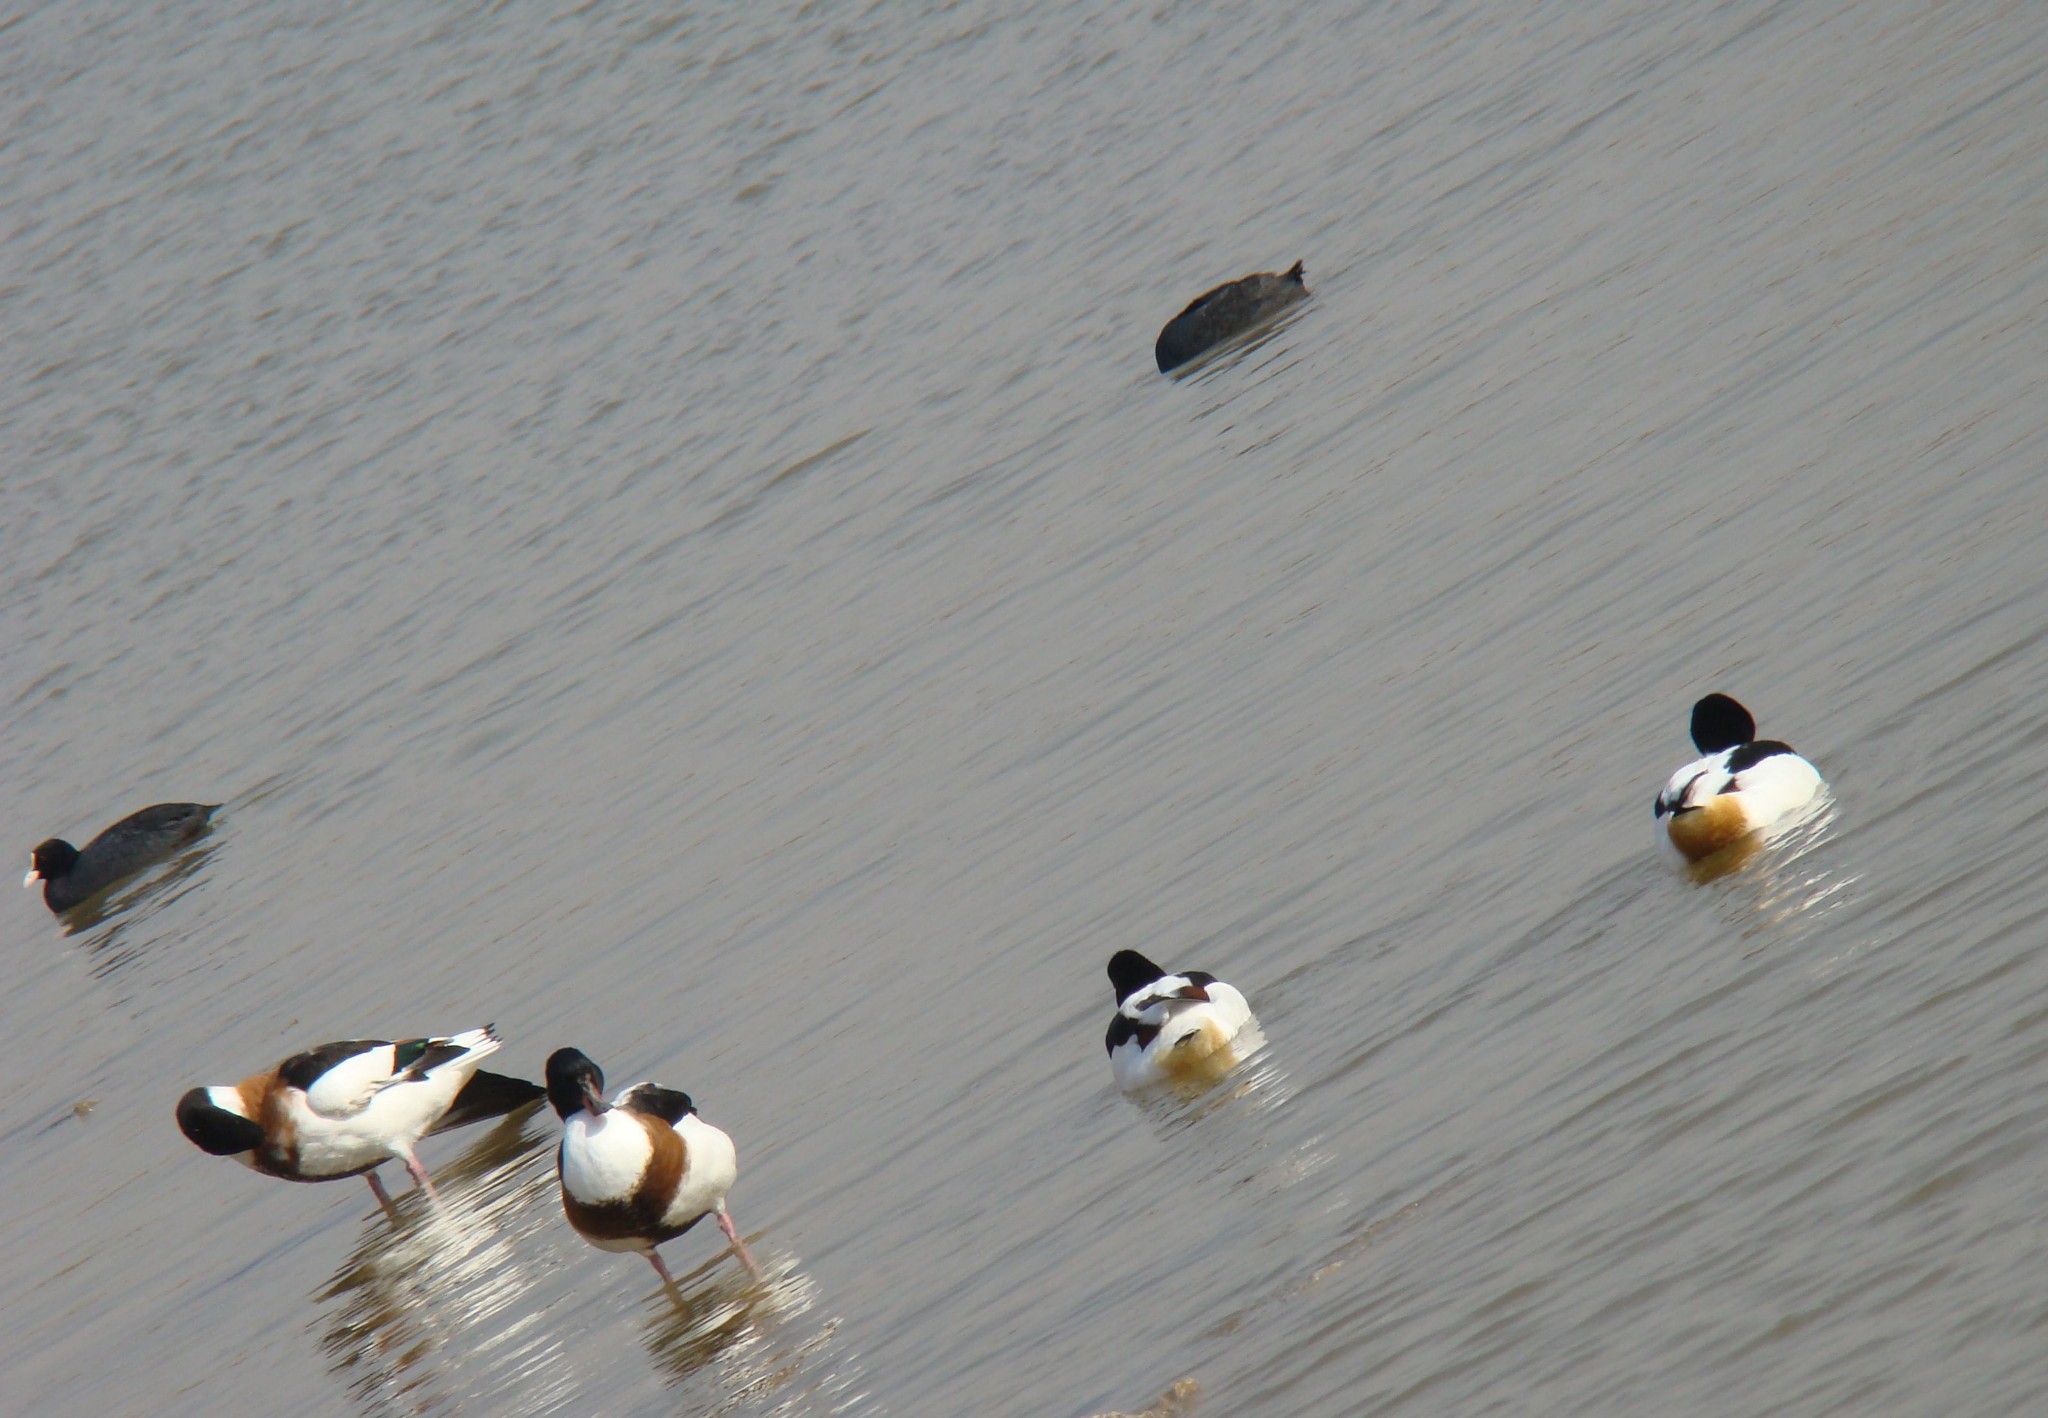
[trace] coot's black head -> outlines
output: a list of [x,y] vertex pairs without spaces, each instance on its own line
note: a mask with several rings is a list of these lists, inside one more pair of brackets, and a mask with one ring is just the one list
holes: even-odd
[[32,885],[39,881],[53,881],[69,875],[79,855],[77,849],[63,839],[51,838],[37,845],[31,852],[32,866],[24,881],[24,885]]
[[190,1090],[179,1100],[176,1112],[179,1128],[190,1141],[207,1153],[218,1156],[231,1156],[256,1149],[263,1141],[261,1128],[256,1122],[219,1105],[208,1088],[198,1087]]
[[1164,977],[1167,972],[1140,953],[1127,949],[1116,952],[1108,963],[1107,972],[1119,1003],[1140,989]]
[[1691,735],[1701,754],[1717,753],[1754,740],[1756,733],[1755,722],[1749,711],[1731,697],[1718,693],[1712,693],[1699,700],[1694,707],[1691,720]]
[[549,1100],[559,1116],[566,1119],[578,1111],[588,1110],[594,1115],[603,1113],[609,1106],[603,1099],[604,1076],[598,1065],[575,1048],[562,1048],[554,1052],[546,1062],[545,1076]]

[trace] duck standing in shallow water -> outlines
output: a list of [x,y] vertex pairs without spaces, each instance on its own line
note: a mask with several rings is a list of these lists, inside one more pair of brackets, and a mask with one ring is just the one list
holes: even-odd
[[1696,702],[1691,716],[1691,736],[1703,756],[1677,771],[1654,801],[1654,815],[1672,849],[1693,864],[1750,834],[1772,827],[1811,802],[1824,784],[1818,771],[1783,742],[1756,739],[1753,715],[1731,697],[1714,692]]
[[578,1050],[564,1047],[551,1055],[545,1068],[548,1097],[565,1124],[557,1162],[564,1210],[572,1227],[591,1245],[607,1251],[635,1251],[645,1256],[672,1293],[676,1285],[655,1247],[684,1233],[705,1216],[713,1214],[738,1258],[757,1279],[760,1273],[725,1209],[726,1198],[737,1178],[736,1150],[730,1136],[699,1118],[689,1095],[644,1082],[631,1085],[609,1104],[604,1100],[602,1069]]
[[423,1136],[507,1113],[542,1096],[543,1089],[527,1081],[479,1071],[479,1064],[501,1046],[491,1026],[448,1037],[399,1041],[355,1040],[326,1044],[291,1057],[237,1085],[192,1088],[181,1098],[176,1111],[179,1127],[191,1142],[212,1155],[230,1156],[261,1173],[286,1180],[311,1182],[363,1175],[388,1215],[396,1212],[374,1170],[386,1160],[400,1160],[423,1191],[439,1200],[414,1148]]
[[1159,372],[1166,373],[1225,341],[1249,332],[1309,295],[1304,282],[1304,264],[1298,261],[1284,274],[1260,273],[1223,284],[1198,297],[1164,327],[1154,347]]
[[1234,987],[1204,972],[1170,973],[1136,951],[1119,950],[1106,967],[1119,1005],[1105,1037],[1115,1082],[1124,1091],[1139,1090],[1209,1066],[1226,1051],[1252,1017],[1246,997]]
[[100,832],[82,850],[59,838],[49,838],[31,850],[31,867],[24,879],[24,887],[43,883],[45,904],[54,912],[61,913],[151,865],[156,864],[203,833],[220,804],[165,803],[146,807]]

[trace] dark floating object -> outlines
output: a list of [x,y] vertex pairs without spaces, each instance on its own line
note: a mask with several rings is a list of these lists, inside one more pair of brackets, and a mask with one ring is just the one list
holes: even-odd
[[23,882],[26,887],[42,881],[46,905],[54,912],[63,912],[129,876],[160,861],[204,832],[219,804],[167,803],[144,808],[102,831],[81,850],[60,838],[47,839],[32,850],[32,867]]
[[1308,296],[1304,281],[1304,264],[1298,260],[1285,274],[1259,273],[1223,284],[1198,297],[1164,327],[1156,343],[1155,354],[1159,370],[1165,374],[1219,344],[1258,327],[1283,310]]

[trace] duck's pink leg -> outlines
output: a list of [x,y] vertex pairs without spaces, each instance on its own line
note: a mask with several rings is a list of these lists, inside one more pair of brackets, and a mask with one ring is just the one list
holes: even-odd
[[364,1174],[366,1180],[388,1218],[395,1226],[400,1220],[399,1214],[392,1200],[382,1185],[374,1170]]
[[442,1203],[430,1177],[411,1150],[407,1149],[402,1155],[402,1160],[408,1172],[420,1189],[438,1206]]
[[656,1250],[651,1247],[644,1253],[660,1277],[665,1288],[674,1302],[681,1308],[685,1305],[679,1288]]
[[719,1226],[727,1237],[734,1252],[749,1272],[758,1281],[761,1277],[761,1272],[737,1232],[734,1224],[725,1210],[722,1208],[716,1213]]

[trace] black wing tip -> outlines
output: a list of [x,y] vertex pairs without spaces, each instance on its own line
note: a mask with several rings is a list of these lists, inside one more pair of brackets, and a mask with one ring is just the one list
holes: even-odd
[[544,1088],[527,1080],[478,1070],[463,1087],[432,1131],[439,1132],[476,1122],[507,1115],[538,1102],[547,1095]]
[[1283,279],[1305,286],[1305,265],[1302,260],[1298,260],[1283,274]]
[[451,1038],[429,1038],[401,1041],[394,1045],[394,1062],[406,1080],[415,1082],[423,1080],[436,1068],[468,1056],[473,1052],[474,1045],[460,1043]]

